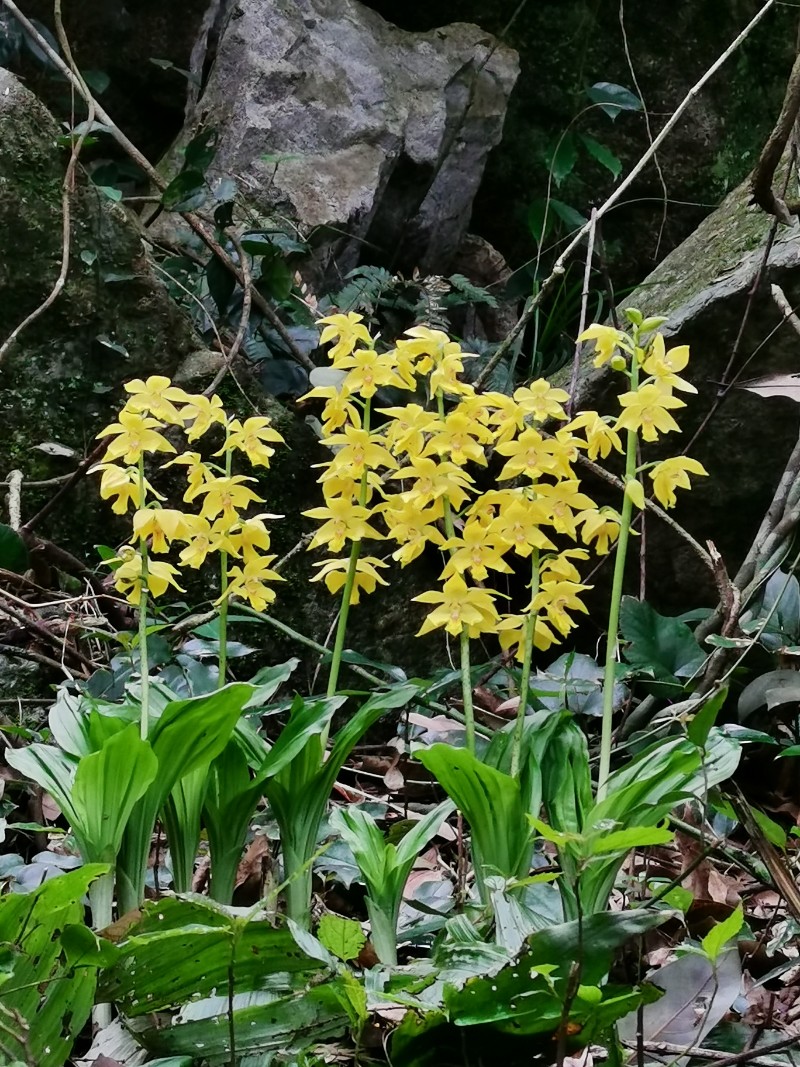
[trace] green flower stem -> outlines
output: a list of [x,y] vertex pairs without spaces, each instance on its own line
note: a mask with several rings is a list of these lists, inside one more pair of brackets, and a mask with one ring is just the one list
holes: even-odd
[[[220,552],[220,571],[221,597],[219,607],[219,643],[218,666],[218,688],[222,688],[226,684],[227,661],[227,641],[228,607],[227,591],[228,585],[228,554],[223,548]],[[232,456],[229,449],[225,454],[225,476],[230,478],[232,467]],[[226,446],[231,428],[226,422]]]
[[[349,613],[351,596],[357,572],[357,566],[360,555],[361,545],[360,539],[352,542],[347,573],[343,589],[327,689],[327,696],[336,695]],[[358,502],[360,507],[366,507],[368,486],[367,471],[365,467],[362,477]],[[365,431],[369,432],[370,426],[371,398],[367,398],[364,403],[364,412],[362,426]],[[327,741],[327,730],[322,740]]]
[[475,754],[475,725],[471,675],[470,650],[470,640],[468,630],[465,625],[460,632],[460,659],[461,681],[466,733],[465,738],[467,750],[471,753]]
[[[95,880],[89,888],[88,894],[92,920],[93,929],[97,931],[103,930],[113,923],[113,900],[115,880],[115,875],[113,869]],[[112,1018],[112,1007],[110,1003],[99,1003],[94,1006],[92,1013],[93,1022],[97,1025],[103,1027],[110,1025]]]
[[[475,729],[474,708],[471,677],[470,642],[467,628],[463,627],[460,634],[460,666],[464,723],[466,730],[466,747],[473,755],[475,751]],[[443,504],[443,520],[448,541],[455,537],[452,509],[449,499],[446,495],[442,498]],[[437,407],[440,418],[445,419],[443,393],[439,389],[436,395]],[[455,551],[451,549],[451,555]]]
[[[536,612],[532,609],[525,620],[523,636],[523,654],[522,669],[519,690],[519,703],[515,725],[511,757],[511,777],[518,776],[527,705],[536,622]],[[531,604],[539,592],[539,548],[532,548]]]
[[[270,615],[257,611],[245,604],[239,606],[240,611],[258,618],[292,639],[322,655],[327,652],[325,646],[302,634],[291,627]],[[444,705],[436,701],[423,698],[419,698],[413,702],[425,710],[441,713],[463,724],[465,723],[465,717],[455,709]],[[378,687],[382,687],[386,684],[385,680],[376,675],[357,664],[352,664],[351,668],[354,673]],[[476,723],[475,732],[490,739],[493,731]]]
[[[605,798],[610,770],[613,726],[613,711],[616,661],[620,608],[622,596],[626,558],[632,519],[633,502],[627,492],[624,496],[620,519],[620,529],[617,542],[608,625],[606,654],[604,671],[602,727],[597,789],[597,802]],[[625,483],[634,478],[636,472],[638,435],[635,431],[627,430]],[[630,378],[632,391],[638,387],[638,364],[634,355]]]
[[[148,573],[148,551],[146,538],[141,537],[139,548],[142,561],[140,600],[138,606],[139,618],[138,622],[141,692],[140,725],[140,735],[143,740],[147,740],[149,729],[149,666],[147,642]],[[144,456],[142,453],[138,463],[140,504],[144,505],[146,489],[144,466]]]

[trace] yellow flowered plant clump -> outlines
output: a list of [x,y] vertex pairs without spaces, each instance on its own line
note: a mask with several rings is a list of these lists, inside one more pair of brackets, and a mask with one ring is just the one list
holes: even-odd
[[[265,416],[254,416],[243,422],[226,414],[219,396],[192,395],[173,385],[168,377],[156,375],[126,383],[125,390],[130,394],[116,421],[103,429],[97,437],[110,439],[105,455],[93,470],[101,472],[101,497],[112,501],[112,511],[123,515],[133,508],[131,541],[112,562],[115,587],[134,605],[140,606],[145,589],[152,598],[162,597],[169,587],[181,590],[178,580],[180,568],[201,568],[211,554],[218,554],[222,562],[222,595],[217,603],[234,596],[247,600],[256,610],[264,610],[275,598],[273,583],[281,578],[271,567],[270,534],[263,520],[278,516],[246,516],[247,508],[264,502],[251,486],[253,477],[232,473],[232,456],[242,452],[253,466],[268,466],[276,445],[284,441]],[[183,502],[191,507],[184,510],[162,506],[163,497],[155,491],[145,475],[145,458],[160,452],[175,456],[162,465],[185,467],[186,483]],[[196,441],[214,429],[225,438],[213,457],[221,462],[205,461],[198,452],[181,450],[165,434],[171,426],[182,432],[187,443]],[[176,546],[180,547],[177,565],[153,558],[170,552]]]
[[[337,642],[340,648],[349,605],[386,582],[374,568],[390,558],[406,567],[431,545],[443,554],[442,587],[414,598],[431,607],[419,634],[440,628],[463,640],[493,634],[522,661],[525,679],[532,647],[545,649],[567,636],[586,609],[582,598],[587,589],[574,563],[592,551],[606,556],[630,524],[630,507],[646,505],[641,473],[649,472],[656,498],[666,507],[675,506],[675,488],[689,488],[689,474],[706,474],[699,462],[681,456],[637,467],[627,462],[622,510],[597,505],[582,488],[575,464],[582,451],[593,461],[621,452],[630,460],[633,441],[651,442],[679,429],[673,413],[686,405],[676,394],[695,391],[681,376],[690,357],[685,345],[668,350],[656,321],[631,312],[631,332],[594,323],[581,339],[595,341],[597,367],[606,363],[627,375],[629,387],[620,397],[621,412],[615,417],[586,411],[567,417],[568,394],[542,378],[516,389],[512,395],[476,391],[464,370],[474,357],[443,331],[421,325],[412,328],[391,348],[382,352],[358,314],[334,314],[320,320],[333,369],[319,373],[307,398],[325,399],[322,415],[323,442],[333,453],[319,479],[326,503],[304,513],[321,523],[309,545],[349,556],[322,560],[317,578],[343,597]],[[530,597],[519,613],[502,611],[504,595],[491,586],[516,569],[515,557],[531,566]],[[388,542],[383,560],[360,558],[363,541]],[[479,492],[475,474],[489,468],[498,487]],[[381,403],[383,388],[409,393],[409,403]]]
[[[348,605],[379,584],[374,571],[365,569],[360,559],[361,541],[392,542],[385,555],[406,567],[431,544],[443,552],[442,590],[420,594],[418,602],[437,605],[425,618],[419,634],[441,627],[453,635],[501,634],[503,643],[513,648],[517,617],[499,611],[500,594],[482,585],[514,570],[511,558],[536,559],[536,565],[559,557],[558,536],[610,544],[616,527],[609,517],[601,519],[592,499],[580,491],[574,464],[580,448],[593,450],[600,435],[605,455],[612,446],[621,451],[620,437],[609,428],[603,433],[592,424],[589,436],[578,436],[570,423],[553,435],[543,432],[545,422],[566,422],[567,393],[540,378],[512,394],[478,393],[463,375],[468,360],[475,358],[442,331],[423,326],[414,327],[389,350],[377,356],[376,343],[359,317],[351,313],[322,319],[324,339],[334,343],[328,354],[339,383],[315,386],[306,397],[326,400],[322,414],[323,442],[333,452],[319,479],[326,504],[304,512],[321,524],[308,547],[350,552],[349,560],[329,558],[317,565],[330,591],[348,595]],[[526,610],[535,612],[534,643],[544,649],[574,625],[566,609],[582,611],[577,594],[587,587],[565,577],[561,586],[539,584]],[[492,451],[507,458],[496,480],[505,488],[479,493],[470,467],[486,468]],[[378,388],[385,384],[410,393],[408,404],[378,405]],[[370,368],[369,389],[363,387],[364,368]],[[554,629],[548,619],[555,615],[559,625]]]

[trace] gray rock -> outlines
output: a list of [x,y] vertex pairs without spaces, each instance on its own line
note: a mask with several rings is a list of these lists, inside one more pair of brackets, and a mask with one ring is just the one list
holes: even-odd
[[213,70],[195,113],[195,127],[202,123],[218,129],[219,141],[211,178],[235,176],[247,201],[268,215],[286,215],[314,240],[320,273],[330,273],[332,256],[342,274],[358,263],[364,241],[371,245],[370,255],[402,269],[443,270],[464,236],[489,151],[500,140],[508,98],[518,74],[517,54],[475,26],[460,23],[419,35],[399,30],[353,0],[242,0],[234,6],[220,40]]

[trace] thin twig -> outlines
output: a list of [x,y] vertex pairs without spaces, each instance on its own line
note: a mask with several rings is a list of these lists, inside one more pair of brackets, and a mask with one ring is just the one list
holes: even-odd
[[[52,632],[37,618],[31,618],[27,616],[16,607],[12,605],[4,592],[0,589],[0,602],[3,614],[16,621],[23,629],[31,631],[47,642],[61,649],[62,645],[62,638]],[[71,647],[67,649],[82,665],[90,670],[96,669],[96,665],[77,649]]]
[[[578,338],[583,334],[586,325],[596,230],[597,216],[593,207],[590,218],[591,228],[588,235],[581,300],[580,316],[577,334]],[[572,375],[567,406],[567,413],[571,418],[576,394],[581,364],[582,341],[576,340],[573,362]]]

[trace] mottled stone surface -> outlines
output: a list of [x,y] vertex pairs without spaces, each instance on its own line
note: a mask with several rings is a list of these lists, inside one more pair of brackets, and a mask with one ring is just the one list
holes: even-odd
[[321,274],[347,271],[358,263],[366,241],[371,261],[379,260],[406,269],[415,266],[434,272],[445,266],[464,236],[489,151],[500,140],[508,98],[518,74],[517,54],[475,26],[459,23],[422,34],[403,32],[353,0],[241,0],[233,6],[194,120],[218,128],[220,140],[211,176],[235,176],[248,203],[265,213],[292,218],[317,247],[316,263]]

